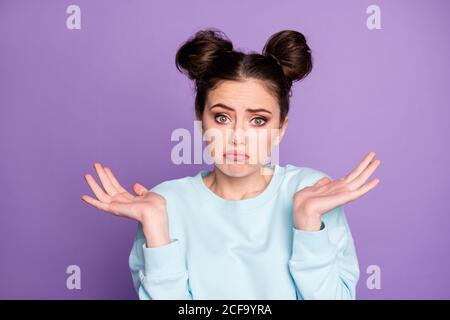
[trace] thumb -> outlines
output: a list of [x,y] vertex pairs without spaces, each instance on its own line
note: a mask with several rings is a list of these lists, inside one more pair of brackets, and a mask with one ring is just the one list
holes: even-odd
[[324,177],[320,179],[314,184],[314,186],[319,187],[328,183],[331,181],[328,177]]
[[148,190],[147,188],[146,188],[142,185],[138,183],[136,183],[133,185],[133,189],[136,194],[142,196],[149,191]]

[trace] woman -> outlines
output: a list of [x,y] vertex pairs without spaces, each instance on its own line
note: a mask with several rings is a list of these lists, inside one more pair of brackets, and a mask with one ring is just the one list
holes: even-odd
[[129,258],[129,263],[135,288],[140,299],[355,299],[355,290],[359,275],[359,267],[352,236],[342,206],[364,195],[379,183],[379,178],[366,183],[380,163],[370,151],[353,171],[337,180],[318,170],[308,167],[268,165],[267,161],[274,146],[281,141],[288,124],[289,99],[293,82],[304,78],[312,69],[311,52],[302,33],[285,29],[271,36],[261,54],[237,52],[228,38],[217,29],[209,28],[198,32],[181,46],[176,55],[176,67],[196,83],[195,111],[214,165],[213,171],[203,170],[194,175],[162,182],[149,190],[137,182],[133,187],[136,196],[128,193],[115,178],[111,170],[98,163],[93,164],[103,185],[104,191],[88,173],[84,177],[98,199],[83,195],[83,200],[99,209],[138,221],[138,230]]

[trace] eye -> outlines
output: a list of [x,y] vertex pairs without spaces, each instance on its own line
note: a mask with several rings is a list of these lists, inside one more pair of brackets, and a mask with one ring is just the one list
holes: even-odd
[[227,122],[228,118],[226,115],[222,114],[218,114],[215,116],[215,120],[217,123],[224,124]]
[[262,126],[268,121],[264,118],[260,117],[256,117],[251,120],[254,125],[258,126]]

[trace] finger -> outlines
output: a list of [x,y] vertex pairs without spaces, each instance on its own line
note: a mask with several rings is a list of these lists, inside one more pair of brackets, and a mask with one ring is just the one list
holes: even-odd
[[117,191],[122,192],[127,192],[127,190],[122,187],[115,177],[110,168],[106,167],[104,167],[105,172],[109,179],[111,183],[116,189]]
[[125,188],[122,187],[113,174],[111,169],[106,167],[104,167],[104,169],[113,186],[115,187],[117,191],[121,193],[123,196],[129,200],[133,200],[134,198],[134,196],[128,192]]
[[136,194],[137,194],[141,196],[142,196],[149,191],[148,190],[147,188],[146,188],[142,185],[138,183],[135,183],[133,187],[134,190]]
[[347,182],[351,182],[363,172],[363,171],[370,163],[375,156],[376,155],[375,152],[369,152],[354,170],[348,175],[343,179]]
[[381,160],[377,159],[370,163],[368,167],[366,167],[362,173],[350,183],[349,184],[350,189],[353,190],[360,188],[369,178],[377,168],[381,162]]
[[85,174],[84,177],[93,192],[98,199],[103,202],[108,203],[110,202],[110,198],[97,183],[93,177],[89,174]]
[[109,213],[111,213],[117,216],[123,216],[135,220],[139,220],[137,215],[135,211],[130,205],[118,202],[104,203],[86,195],[84,195],[80,198],[86,202],[94,207]]
[[365,194],[371,190],[377,185],[379,184],[380,180],[381,179],[374,179],[368,183],[365,184],[356,190],[355,190],[352,192],[354,197],[358,198]]
[[[348,203],[360,197],[368,192],[374,188],[380,181],[379,179],[375,179],[370,182],[366,184],[365,184],[360,188],[352,191],[344,192],[341,193],[337,195],[332,196],[333,200],[333,204],[330,206],[334,207],[343,205]],[[323,201],[323,204],[328,203],[325,201]]]
[[109,205],[106,203],[100,201],[91,197],[86,195],[82,195],[82,200],[95,207],[96,208],[106,211],[108,211]]
[[106,173],[104,170],[103,166],[99,163],[98,162],[94,164],[94,168],[95,168],[99,177],[106,192],[111,196],[113,196],[118,192],[116,188],[113,186]]

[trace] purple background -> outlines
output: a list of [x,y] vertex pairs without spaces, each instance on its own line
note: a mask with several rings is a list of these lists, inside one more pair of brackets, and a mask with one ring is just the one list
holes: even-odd
[[[127,262],[136,229],[136,222],[112,216],[89,206],[79,198],[83,193],[92,194],[83,177],[84,173],[95,173],[92,165],[96,160],[111,167],[127,189],[136,181],[150,187],[161,181],[195,174],[207,165],[176,165],[171,162],[170,152],[175,143],[170,140],[171,132],[178,127],[193,130],[194,108],[193,84],[175,69],[174,58],[178,46],[202,27],[215,27],[225,31],[237,49],[260,52],[270,35],[283,29],[295,29],[305,34],[313,51],[315,64],[313,72],[305,81],[294,84],[288,130],[280,148],[280,163],[314,167],[338,178],[354,168],[366,153],[373,150],[382,162],[375,174],[382,181],[373,191],[345,207],[357,248],[361,271],[357,299],[383,299],[450,298],[449,204],[450,158],[448,139],[450,133],[449,88],[449,1],[363,1],[238,1],[227,3],[216,1],[3,1],[0,6],[0,298],[115,299],[136,299]],[[81,266],[81,290],[67,290],[65,269],[72,264]],[[68,30],[65,24],[69,4],[81,6],[81,30]],[[372,3],[381,7],[381,30],[368,30],[366,9]],[[366,267],[374,264],[381,267],[381,290],[368,290]]]

